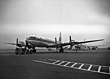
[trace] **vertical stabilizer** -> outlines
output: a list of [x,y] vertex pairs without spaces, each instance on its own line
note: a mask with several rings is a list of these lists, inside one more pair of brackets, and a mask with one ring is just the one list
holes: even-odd
[[59,42],[60,43],[62,43],[62,40],[61,33],[60,31]]

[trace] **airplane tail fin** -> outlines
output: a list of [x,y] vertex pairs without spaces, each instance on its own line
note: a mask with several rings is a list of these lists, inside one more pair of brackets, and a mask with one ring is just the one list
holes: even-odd
[[70,35],[69,38],[70,42],[72,42],[71,37]]
[[62,43],[62,40],[61,33],[60,31],[59,42],[60,43]]

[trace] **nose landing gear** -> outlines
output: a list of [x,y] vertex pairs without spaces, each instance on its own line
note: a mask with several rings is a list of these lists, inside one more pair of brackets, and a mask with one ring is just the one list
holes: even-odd
[[15,54],[29,54],[36,53],[36,49],[34,48],[29,48],[23,47],[19,47],[15,49]]
[[20,47],[15,49],[15,54],[24,54],[25,52],[25,48]]

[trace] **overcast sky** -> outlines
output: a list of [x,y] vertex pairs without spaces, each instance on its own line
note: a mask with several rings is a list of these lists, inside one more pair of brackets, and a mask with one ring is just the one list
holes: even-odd
[[[39,37],[44,37],[49,38],[54,40],[54,38],[59,36],[59,32],[62,32],[63,42],[65,42],[69,41],[68,36],[71,35],[73,40],[78,41],[83,41],[84,39],[88,40],[104,38],[105,40],[102,42],[95,43],[91,43],[91,45],[93,44],[98,45],[103,44],[109,46],[110,44],[110,31],[109,33],[110,27],[110,0],[0,0],[0,42],[15,42],[15,40],[17,37],[21,40],[25,40],[26,36],[30,36],[30,35],[34,34]],[[5,48],[12,47],[9,45],[5,45],[1,43],[0,46],[0,48]]]

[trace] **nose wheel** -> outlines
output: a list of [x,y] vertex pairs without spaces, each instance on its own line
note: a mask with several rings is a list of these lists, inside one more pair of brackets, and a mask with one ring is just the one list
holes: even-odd
[[15,54],[24,54],[25,52],[25,48],[20,47],[15,49]]
[[16,48],[15,50],[15,54],[19,54],[19,48]]
[[36,53],[36,49],[34,47],[33,52]]
[[36,53],[36,49],[34,48],[30,48],[24,47],[26,48],[20,47],[15,49],[15,54],[29,54]]

